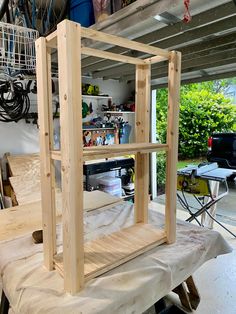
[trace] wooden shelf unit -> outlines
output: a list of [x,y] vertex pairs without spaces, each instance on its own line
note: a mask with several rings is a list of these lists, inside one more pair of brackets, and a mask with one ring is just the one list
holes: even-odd
[[[39,38],[36,42],[37,68],[38,105],[40,132],[40,150],[43,230],[44,242],[44,264],[48,270],[58,269],[64,277],[64,287],[67,292],[74,294],[83,289],[85,280],[95,277],[131,259],[164,242],[174,243],[176,235],[176,189],[177,175],[176,171],[178,139],[179,94],[181,63],[181,56],[179,52],[165,50],[94,30],[83,28],[79,24],[66,20],[58,24],[56,31],[45,38]],[[82,135],[82,111],[81,76],[81,54],[103,58],[136,65],[136,82],[135,143],[97,147],[83,148]],[[135,154],[135,192],[134,225],[130,227],[100,238],[88,243],[84,243],[83,202],[83,162],[87,160],[131,154]],[[168,59],[169,69],[168,126],[166,144],[149,143],[150,103],[150,88],[151,64],[159,62]],[[149,180],[149,152],[160,151],[166,151],[167,157],[165,230],[158,230],[148,224]],[[58,48],[60,115],[61,137],[61,151],[53,151],[53,121],[51,83],[51,54],[52,48]],[[62,184],[62,194],[63,254],[57,254],[56,245],[55,175],[54,160],[61,160]],[[120,46],[133,50],[144,52],[152,56],[146,59],[141,59],[112,53],[87,47],[81,46],[81,38],[87,38],[93,40]]]

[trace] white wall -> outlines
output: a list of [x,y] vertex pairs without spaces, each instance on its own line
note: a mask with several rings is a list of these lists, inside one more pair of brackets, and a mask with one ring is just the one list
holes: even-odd
[[39,151],[39,143],[38,130],[36,125],[26,124],[24,120],[22,120],[17,123],[13,122],[14,123],[6,123],[0,122],[0,159],[4,153],[9,152],[12,154],[19,154],[34,153]]
[[93,79],[83,77],[82,79],[83,83],[90,83],[94,85],[98,85],[100,89],[100,93],[107,94],[112,97],[113,102],[117,104],[124,103],[131,94],[131,92],[134,87],[134,85],[130,84],[125,83],[127,82],[120,82],[116,80],[111,80]]
[[[37,126],[32,124],[26,124],[25,120],[21,120],[17,123],[8,123],[0,122],[0,159],[4,153],[9,152],[12,154],[22,154],[39,152],[39,136]],[[92,80],[84,77],[83,82],[86,83],[91,83],[95,85],[99,85],[101,92],[108,94],[113,97],[113,102],[117,103],[121,103],[126,101],[132,90],[132,86],[124,82],[119,83],[118,81],[112,80],[108,80],[104,81],[100,79]],[[33,112],[37,111],[36,96],[31,94],[31,111]]]
[[[16,123],[14,122],[8,123],[0,122],[0,159],[4,153],[9,152],[12,154],[21,154],[34,153],[39,152],[39,137],[38,132],[37,125],[30,124],[26,124],[25,120],[21,120]],[[37,108],[36,95],[31,93],[30,98],[31,103],[30,112],[36,112]],[[31,89],[33,86],[31,84]]]

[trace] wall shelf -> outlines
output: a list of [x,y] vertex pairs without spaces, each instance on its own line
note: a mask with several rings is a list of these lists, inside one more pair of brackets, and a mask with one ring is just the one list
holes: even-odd
[[114,130],[117,128],[113,127],[106,127],[102,128],[104,127],[96,128],[98,127],[94,128],[91,128],[87,127],[89,128],[84,128],[81,130],[86,131],[95,131],[100,130],[98,131],[103,130]]
[[135,114],[135,112],[131,111],[102,111],[102,113],[107,114],[112,114],[110,115],[114,114],[116,115],[131,114]]
[[112,99],[112,97],[110,96],[101,96],[97,95],[99,96],[89,95],[82,95],[82,98],[86,98],[98,100],[103,99]]

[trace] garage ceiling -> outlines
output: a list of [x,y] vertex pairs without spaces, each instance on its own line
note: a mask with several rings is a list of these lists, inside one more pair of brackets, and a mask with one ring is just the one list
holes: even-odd
[[[139,0],[129,6],[117,12],[104,21],[96,24],[92,27],[98,30],[132,39],[143,43],[170,50],[174,49],[182,52],[182,83],[198,82],[208,80],[232,77],[236,75],[236,6],[233,0],[190,0],[190,12],[192,16],[191,22],[187,24],[182,22],[184,11],[183,0],[161,0],[157,1]],[[111,78],[123,81],[134,81],[134,66],[97,58],[95,57],[84,57],[82,61],[82,66],[83,74],[97,78],[109,79]],[[159,87],[167,85],[167,67],[166,62],[162,62],[152,66],[152,83],[153,87]],[[120,47],[104,46],[90,42],[85,42],[88,45],[112,52],[119,53],[130,56],[137,56],[141,58],[145,58],[149,55],[144,55],[135,51],[131,51]]]

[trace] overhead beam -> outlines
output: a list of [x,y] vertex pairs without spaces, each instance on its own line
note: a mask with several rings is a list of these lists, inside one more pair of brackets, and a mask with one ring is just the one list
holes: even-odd
[[[170,25],[157,30],[145,35],[141,36],[135,38],[136,41],[147,44],[154,43],[171,36],[175,36],[182,33],[195,29],[197,27],[231,16],[236,13],[233,3],[228,3],[206,11],[201,13],[194,16],[189,24],[184,24],[182,21],[173,25]],[[102,61],[94,67],[92,67],[92,63],[98,63],[96,58],[91,57],[86,59],[82,60],[82,67],[88,67],[86,71],[93,71],[98,68],[101,68],[112,65],[109,61]],[[127,52],[127,50],[123,48],[119,47],[112,47],[106,51],[117,53],[125,53],[132,56],[132,52]],[[110,32],[107,28],[105,32]],[[130,23],[130,19],[126,22]],[[115,33],[118,33],[117,29]],[[165,1],[167,4],[168,5],[167,1]]]
[[113,34],[117,34],[121,29],[121,31],[137,23],[142,22],[146,19],[162,13],[170,9],[175,7],[179,4],[179,0],[143,0],[141,5],[140,2],[135,2],[113,14],[112,17],[108,17],[107,19],[99,23],[97,23],[91,28],[98,30],[102,30],[108,33]]
[[202,57],[197,58],[185,61],[182,65],[182,70],[195,66],[206,65],[213,62],[218,62],[222,61],[226,59],[230,59],[235,57],[236,55],[236,49],[230,49],[232,50],[217,53],[209,55]]
[[215,35],[213,39],[207,39],[200,42],[189,45],[179,48],[178,49],[182,54],[183,56],[193,54],[195,54],[199,52],[207,50],[207,51],[211,51],[213,49],[228,45],[228,44],[235,43],[236,43],[236,38],[235,33],[232,33],[228,35],[216,36]]
[[[236,75],[236,71],[229,71],[225,72],[219,73],[199,77],[199,76],[187,79],[182,79],[181,81],[181,85],[182,85],[201,82],[208,81],[216,80],[221,79],[235,77]],[[166,88],[168,84],[166,81],[165,83],[163,83],[152,85],[152,89],[155,89]]]
[[[227,59],[220,61],[216,62],[213,60],[209,60],[209,63],[206,63],[206,64],[194,67],[187,68],[182,71],[182,74],[187,73],[189,73],[201,70],[205,70],[213,68],[216,68],[222,66],[231,64],[235,64],[236,62],[236,57],[234,58]],[[157,74],[154,72],[151,77],[152,80],[164,77],[166,76],[162,74]]]
[[[232,48],[236,48],[236,38],[235,33],[229,35],[217,37],[211,40],[205,42],[195,44],[178,49],[182,54],[182,63],[187,60],[190,59],[198,58],[200,53],[202,56],[206,56],[213,52],[214,54],[218,51],[225,51],[225,56],[228,60],[227,53],[227,49]],[[158,65],[158,67],[154,66],[152,68],[152,77],[160,77],[167,73],[167,67],[165,63],[163,63]],[[124,81],[129,81],[134,79],[134,73],[126,75],[124,71],[121,80]],[[184,70],[182,68],[182,73],[186,71],[186,67]],[[222,62],[226,61],[225,57]],[[107,79],[110,77],[105,77],[103,78]],[[191,69],[194,67],[192,66],[189,68]]]
[[[236,44],[234,44],[230,47],[233,47],[233,49],[226,49],[222,51],[215,53],[210,54],[206,53],[201,56],[192,54],[189,56],[184,56],[182,59],[182,73],[185,73],[189,71],[194,71],[209,68],[211,63],[212,64],[218,64],[214,67],[224,64],[230,64],[228,63],[224,63],[236,57]],[[154,67],[153,66],[151,75],[152,79],[157,78],[165,77],[166,76],[168,72],[167,70],[167,66],[163,65],[165,66]],[[130,75],[126,76],[122,76],[124,77],[122,79],[126,81],[130,81],[134,80],[134,75]]]
[[[159,47],[164,48],[171,47],[175,47],[181,44],[184,45],[188,42],[206,37],[207,36],[212,35],[218,32],[225,30],[230,30],[236,28],[236,16],[231,16],[233,17],[213,23],[182,34],[160,41],[158,44]],[[132,70],[129,65],[123,65],[121,66],[115,66],[111,68],[93,73],[93,78],[101,78],[105,77],[110,78],[111,76],[115,77],[128,74]],[[154,46],[157,44],[155,42]]]

